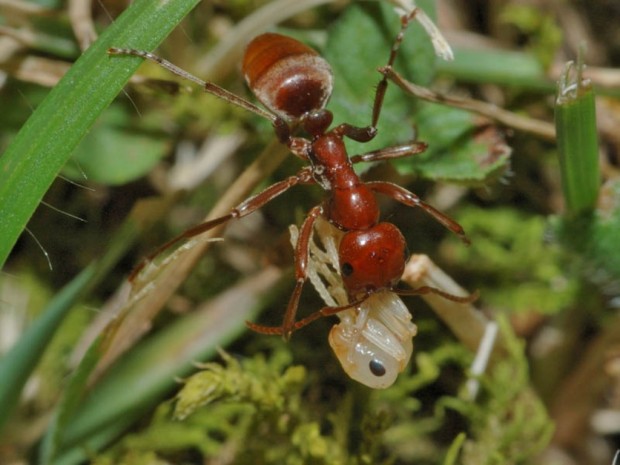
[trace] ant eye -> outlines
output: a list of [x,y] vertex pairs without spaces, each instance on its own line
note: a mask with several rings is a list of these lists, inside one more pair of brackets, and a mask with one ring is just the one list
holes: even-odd
[[372,374],[378,377],[384,376],[386,373],[386,369],[384,365],[379,361],[375,359],[374,359],[369,362],[369,368]]
[[341,272],[344,277],[346,277],[350,276],[353,272],[353,266],[349,263],[343,263],[341,267]]

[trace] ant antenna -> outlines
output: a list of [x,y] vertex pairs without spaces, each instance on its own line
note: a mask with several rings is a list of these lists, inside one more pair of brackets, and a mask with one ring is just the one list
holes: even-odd
[[272,124],[276,124],[277,117],[259,107],[229,91],[210,82],[205,81],[189,73],[170,62],[149,52],[132,49],[112,47],[108,49],[108,54],[113,55],[128,55],[140,57],[151,61],[159,65],[174,74],[184,79],[195,83],[202,87],[204,91],[264,118],[272,122]]

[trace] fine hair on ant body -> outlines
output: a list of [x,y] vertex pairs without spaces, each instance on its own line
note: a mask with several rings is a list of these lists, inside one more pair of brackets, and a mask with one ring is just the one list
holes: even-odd
[[[353,164],[402,158],[424,152],[426,143],[414,141],[349,157],[344,144],[344,137],[359,142],[368,142],[374,138],[388,83],[385,71],[393,66],[406,28],[420,10],[416,8],[401,18],[401,28],[393,43],[388,60],[376,90],[370,125],[363,127],[342,123],[329,130],[334,116],[325,107],[332,92],[333,77],[329,64],[316,51],[296,40],[280,34],[265,33],[252,40],[247,46],[242,65],[242,72],[249,87],[266,110],[212,83],[203,81],[152,53],[133,49],[110,48],[108,54],[138,56],[155,62],[176,75],[200,85],[204,91],[269,120],[279,141],[295,155],[309,164],[292,176],[277,182],[244,201],[225,215],[193,227],[159,247],[140,264],[132,276],[136,275],[148,261],[178,242],[196,236],[230,220],[241,218],[252,213],[296,185],[318,184],[327,192],[324,202],[310,210],[301,226],[295,250],[295,284],[281,326],[271,327],[247,322],[249,328],[260,333],[289,337],[295,331],[319,318],[357,307],[375,292],[388,289],[402,295],[433,293],[457,302],[471,302],[476,296],[459,297],[428,286],[408,290],[394,289],[402,275],[408,254],[404,237],[398,228],[391,223],[378,221],[380,213],[375,194],[386,195],[407,206],[421,208],[467,243],[469,242],[459,224],[407,190],[393,183],[379,181],[363,182],[354,171]],[[308,278],[309,247],[315,223],[320,216],[344,233],[338,249],[340,272],[350,301],[348,305],[324,308],[298,321],[296,316],[303,286]],[[304,131],[309,137],[294,136],[298,128]]]

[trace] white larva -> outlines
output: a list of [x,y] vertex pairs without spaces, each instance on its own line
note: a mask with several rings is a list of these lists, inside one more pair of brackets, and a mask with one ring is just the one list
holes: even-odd
[[394,383],[399,373],[403,371],[408,363],[413,351],[413,338],[417,332],[417,328],[411,321],[411,315],[399,296],[389,290],[383,290],[373,294],[356,308],[344,311],[338,314],[341,321],[330,330],[329,343],[346,373],[353,379],[372,388],[378,389],[387,388]]

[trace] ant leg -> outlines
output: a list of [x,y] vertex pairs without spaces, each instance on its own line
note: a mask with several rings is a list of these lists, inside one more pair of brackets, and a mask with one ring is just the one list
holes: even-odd
[[383,148],[381,149],[350,157],[351,163],[368,162],[374,162],[402,158],[422,153],[427,149],[428,145],[424,142],[419,142],[415,141],[390,147]]
[[434,294],[457,303],[468,304],[472,303],[479,298],[479,294],[477,290],[473,294],[465,296],[458,296],[430,286],[422,286],[414,289],[395,289],[392,291],[401,296],[410,296],[417,295]]
[[373,116],[373,123],[369,126],[363,127],[359,127],[351,125],[347,123],[343,123],[334,128],[331,132],[340,137],[344,137],[345,136],[355,141],[360,142],[367,142],[371,140],[375,137],[377,133],[376,123]]
[[466,236],[462,226],[446,215],[423,201],[416,195],[400,186],[392,183],[379,181],[365,183],[372,191],[386,195],[405,205],[412,207],[420,207],[448,229],[459,236],[464,243],[470,244],[469,240]]
[[192,238],[227,222],[232,219],[237,219],[248,215],[259,209],[266,204],[292,187],[299,184],[310,184],[314,182],[311,171],[311,167],[305,167],[296,174],[282,181],[276,182],[259,193],[247,199],[240,204],[225,215],[199,224],[187,230],[168,241],[156,249],[150,254],[134,269],[129,277],[129,281],[133,281],[136,276],[144,267],[147,263],[151,261],[160,254],[178,242]]
[[301,227],[295,250],[295,270],[296,284],[287,306],[286,312],[284,316],[283,323],[280,327],[267,327],[248,322],[247,324],[249,328],[257,332],[267,334],[281,334],[288,340],[295,327],[295,319],[302,290],[308,276],[307,272],[309,257],[310,242],[312,235],[314,225],[316,220],[323,212],[322,206],[315,206],[308,214]]
[[[344,123],[334,128],[333,132],[340,136],[345,136],[353,140],[360,142],[367,142],[373,139],[377,132],[377,126],[388,85],[388,78],[384,72],[383,75],[377,86],[372,111],[371,124],[366,127],[357,127]],[[416,16],[420,10],[416,7],[407,14],[401,17],[401,28],[394,41],[392,46],[387,64],[380,69],[392,68],[397,56],[407,28],[410,23]]]
[[[289,334],[298,330],[321,318],[331,316],[359,305],[363,302],[363,300],[344,305],[333,307],[325,307],[294,323],[289,331]],[[246,322],[246,325],[251,329],[262,334],[273,335],[285,335],[283,326],[277,327],[271,327],[259,325],[250,322]]]
[[290,338],[297,311],[302,289],[307,279],[307,273],[309,257],[310,241],[312,236],[313,228],[317,218],[322,214],[323,210],[321,206],[315,206],[309,213],[304,221],[300,230],[298,240],[295,251],[295,274],[296,282],[295,287],[288,304],[282,324],[283,334],[286,339]]
[[213,83],[205,81],[180,68],[172,63],[150,52],[135,49],[111,47],[106,52],[111,55],[135,56],[149,60],[168,70],[172,73],[184,79],[195,83],[202,87],[204,91],[228,102],[260,116],[272,122],[277,132],[282,122],[280,118],[273,114],[268,112],[252,103]]
[[[392,68],[396,59],[399,50],[404,38],[405,33],[410,23],[416,16],[420,10],[416,7],[405,15],[401,16],[401,28],[394,41],[392,46],[387,64],[382,68]],[[371,126],[375,127],[378,122],[388,84],[388,77],[384,74],[378,84],[373,105],[372,121]]]
[[195,83],[202,87],[204,91],[221,99],[271,121],[278,140],[289,148],[293,154],[308,162],[309,143],[302,138],[294,137],[291,136],[292,129],[284,119],[261,108],[247,100],[211,82],[205,81],[180,68],[172,63],[152,53],[145,51],[133,49],[112,47],[107,50],[109,55],[134,56],[150,60],[174,74],[182,78]]

